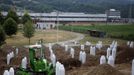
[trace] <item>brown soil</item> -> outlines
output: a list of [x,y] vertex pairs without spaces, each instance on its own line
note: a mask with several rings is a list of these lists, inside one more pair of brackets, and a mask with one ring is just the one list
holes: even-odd
[[134,59],[134,48],[132,48],[125,46],[120,46],[116,49],[118,50],[117,55],[116,63],[118,64],[130,62]]
[[95,68],[90,72],[86,75],[123,75],[123,74],[114,68],[107,64],[102,64],[104,65],[100,65]]
[[81,62],[77,59],[70,58],[68,59],[67,59],[63,60],[65,59],[61,60],[63,59],[59,60],[64,66],[66,70],[70,70],[74,68],[74,67],[77,68],[75,67],[80,67],[81,66]]

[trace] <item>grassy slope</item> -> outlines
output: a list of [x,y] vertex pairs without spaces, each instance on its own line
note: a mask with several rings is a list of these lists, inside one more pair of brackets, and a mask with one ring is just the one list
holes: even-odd
[[129,40],[134,40],[134,25],[96,25],[94,26],[60,26],[59,28],[64,30],[73,31],[77,32],[86,33],[88,29],[93,30],[98,30],[107,32],[107,36],[110,37],[119,38]]

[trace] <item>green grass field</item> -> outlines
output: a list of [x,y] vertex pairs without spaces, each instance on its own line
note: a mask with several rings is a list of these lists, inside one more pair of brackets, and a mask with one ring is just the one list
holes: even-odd
[[91,26],[92,25],[88,26],[60,26],[59,29],[64,30],[78,32],[83,33],[87,33],[87,30],[98,30],[103,31],[107,33],[107,37],[118,38],[126,40],[134,40],[134,25],[97,25]]

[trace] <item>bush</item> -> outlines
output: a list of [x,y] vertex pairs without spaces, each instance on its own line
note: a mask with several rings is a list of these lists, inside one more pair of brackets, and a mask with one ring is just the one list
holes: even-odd
[[4,23],[3,27],[5,32],[8,36],[10,36],[14,34],[16,34],[17,30],[17,24],[12,18],[8,18]]

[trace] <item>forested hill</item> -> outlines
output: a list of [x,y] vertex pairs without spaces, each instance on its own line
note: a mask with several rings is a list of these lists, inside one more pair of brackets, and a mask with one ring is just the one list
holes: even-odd
[[[131,1],[132,7],[133,7],[132,10],[133,12],[134,13],[134,0],[6,0],[0,0],[0,4],[1,10],[7,10],[12,6],[10,5],[15,5],[17,9],[23,10],[24,8],[35,12],[50,12],[56,10],[67,12],[78,12],[93,13],[104,13],[105,11],[106,10],[112,8],[119,10],[121,10],[123,18],[124,17],[128,17],[130,2]],[[134,14],[133,13],[133,15],[134,18]]]

